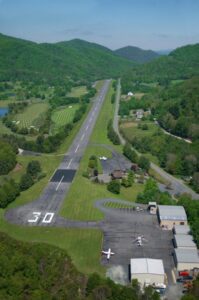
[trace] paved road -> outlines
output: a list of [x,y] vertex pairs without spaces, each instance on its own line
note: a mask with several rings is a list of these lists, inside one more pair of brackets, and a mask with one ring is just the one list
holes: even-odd
[[[92,132],[105,97],[111,80],[107,80],[96,97],[92,107],[86,119],[67,152],[64,156],[62,161],[58,168],[53,175],[44,191],[38,199],[26,205],[13,209],[8,210],[5,215],[6,219],[11,223],[20,224],[45,226],[50,225],[66,225],[66,221],[57,216],[63,201],[69,189],[79,165],[81,159],[88,144],[90,136]],[[50,157],[49,162],[50,164]]]
[[[182,180],[178,179],[164,171],[164,170],[157,165],[153,163],[151,163],[151,168],[154,170],[168,182],[170,183],[171,190],[167,190],[173,195],[177,195],[186,193],[190,195],[194,200],[199,200],[199,195],[186,185]],[[119,104],[121,91],[121,87],[120,80],[119,80],[117,88],[116,103],[115,108],[115,112],[113,124],[114,129],[117,133],[120,139],[121,144],[123,145],[125,144],[125,140],[122,136],[119,131],[118,124],[119,118],[118,114],[119,108]],[[139,156],[140,154],[140,153],[136,151]]]
[[119,122],[119,113],[118,115],[120,102],[121,90],[121,83],[119,78],[118,82],[116,94],[116,96],[115,111],[113,123],[113,127],[115,131],[118,135],[121,143],[123,145],[125,145],[126,141],[125,140],[120,133],[118,126]]

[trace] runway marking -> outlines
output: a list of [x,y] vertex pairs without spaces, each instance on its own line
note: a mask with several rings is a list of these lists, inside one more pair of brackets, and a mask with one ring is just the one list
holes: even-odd
[[85,130],[88,130],[88,126],[89,127],[88,125]]
[[79,147],[79,143],[76,149],[75,148],[75,153],[76,153]]
[[56,188],[56,192],[58,190],[60,185],[62,182],[64,178],[64,176],[62,176],[62,177]]
[[35,219],[29,219],[28,222],[31,223],[36,223],[38,221],[41,214],[41,212],[34,212],[32,213],[34,218]]
[[71,159],[67,167],[67,170],[69,168],[71,164],[73,159]]
[[85,135],[84,133],[81,138],[81,141],[84,139]]
[[49,180],[50,182],[56,172],[57,170],[56,168],[53,174]]
[[42,223],[51,223],[52,220],[54,216],[54,213],[46,213],[42,221]]

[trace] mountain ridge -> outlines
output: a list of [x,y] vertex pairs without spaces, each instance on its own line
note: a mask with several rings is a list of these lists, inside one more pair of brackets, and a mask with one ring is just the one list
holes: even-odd
[[159,54],[154,51],[150,50],[145,50],[135,46],[125,46],[114,51],[116,54],[120,56],[131,60],[138,63],[145,63],[150,61],[160,56]]

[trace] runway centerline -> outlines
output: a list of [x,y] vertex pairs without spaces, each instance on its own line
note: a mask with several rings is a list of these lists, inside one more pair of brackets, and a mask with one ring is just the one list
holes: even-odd
[[58,190],[60,185],[62,182],[64,178],[64,174],[61,179],[56,188],[56,192]]

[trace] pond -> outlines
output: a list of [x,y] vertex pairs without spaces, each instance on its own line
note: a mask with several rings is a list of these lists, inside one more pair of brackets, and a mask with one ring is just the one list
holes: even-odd
[[0,107],[0,118],[3,117],[7,112],[8,114],[8,108],[4,108]]

